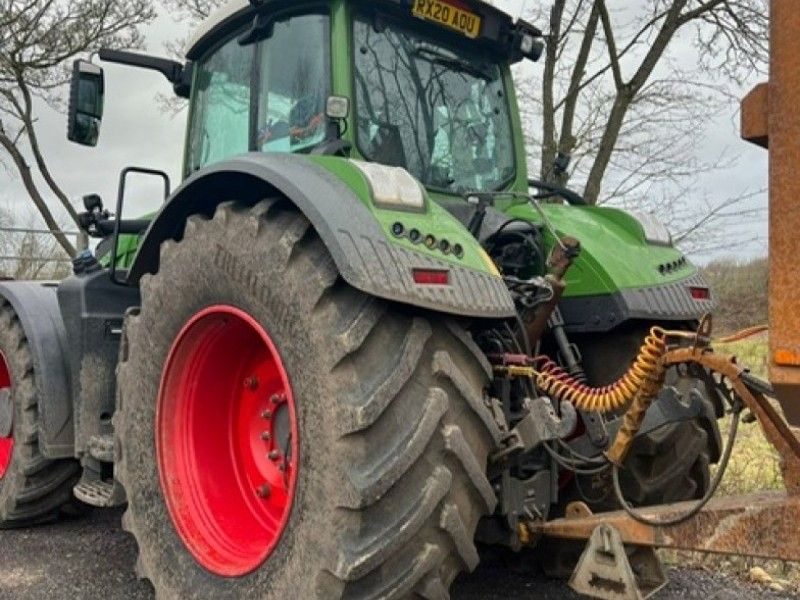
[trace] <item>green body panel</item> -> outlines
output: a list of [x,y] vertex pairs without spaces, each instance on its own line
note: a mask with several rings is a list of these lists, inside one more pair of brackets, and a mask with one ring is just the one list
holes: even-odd
[[[117,247],[117,259],[116,264],[117,268],[126,269],[131,266],[138,250],[141,240],[140,236],[130,235],[121,235]],[[109,252],[99,259],[99,263],[104,267],[109,267],[111,264],[111,253]]]
[[[347,185],[379,223],[389,242],[412,251],[477,271],[496,275],[496,270],[478,242],[457,219],[431,199],[430,194],[426,194],[426,204],[424,212],[414,212],[388,209],[377,206],[373,203],[369,184],[364,175],[350,160],[338,157],[310,155],[304,158],[329,172]],[[451,246],[461,245],[464,250],[463,256],[459,258],[452,254],[445,254],[437,247],[430,249],[423,243],[413,243],[406,237],[398,238],[392,234],[392,226],[398,222],[402,224],[407,232],[415,228],[422,234],[422,238],[432,233],[438,241],[447,240]],[[137,236],[122,235],[119,242],[117,264],[118,268],[129,268],[136,254],[141,238]],[[110,265],[110,253],[100,260],[104,267]],[[148,215],[142,218],[151,218],[155,215]]]
[[[490,273],[495,273],[479,243],[458,220],[438,204],[427,193],[425,212],[417,212],[392,210],[376,206],[372,201],[370,187],[365,177],[358,168],[347,159],[321,156],[310,156],[309,160],[322,167],[344,182],[357,196],[379,223],[389,242],[407,249],[478,271]],[[459,243],[464,249],[463,258],[458,258],[452,254],[445,254],[437,248],[429,249],[422,243],[413,244],[407,237],[399,238],[392,235],[392,228],[395,223],[402,223],[406,232],[416,228],[424,237],[429,234],[433,234],[437,240],[447,240],[452,247]]]
[[[684,258],[682,253],[674,247],[653,244],[646,241],[643,228],[636,219],[624,211],[603,207],[581,207],[556,204],[545,204],[541,206],[550,224],[559,236],[572,236],[581,242],[582,250],[580,256],[568,273],[566,296],[591,296],[612,294],[622,289],[648,287],[680,281],[695,274],[698,270],[688,261],[681,267],[663,275],[659,270],[659,265],[676,262]],[[507,205],[505,211],[510,217],[522,219],[539,224],[544,224],[541,215],[528,204]],[[555,240],[546,226],[545,235],[547,245],[551,248]]]

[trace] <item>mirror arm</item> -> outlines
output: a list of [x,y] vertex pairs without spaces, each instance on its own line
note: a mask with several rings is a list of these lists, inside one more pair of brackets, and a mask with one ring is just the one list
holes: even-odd
[[158,71],[165,76],[167,80],[175,86],[179,86],[184,84],[184,65],[176,61],[140,54],[122,51],[106,49],[101,49],[98,54],[100,60],[110,62]]
[[173,88],[176,95],[182,98],[189,99],[192,85],[192,79],[194,67],[192,62],[187,62],[185,66],[182,68],[180,82],[173,84]]

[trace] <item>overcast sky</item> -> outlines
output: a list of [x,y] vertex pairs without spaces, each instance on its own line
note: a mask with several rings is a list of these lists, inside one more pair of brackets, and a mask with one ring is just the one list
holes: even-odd
[[[39,111],[38,129],[44,153],[57,179],[77,205],[85,193],[100,193],[107,205],[113,207],[120,170],[129,164],[163,169],[171,175],[174,185],[180,181],[185,115],[171,117],[161,112],[155,98],[157,92],[170,93],[170,86],[160,74],[116,65],[105,65],[106,79],[106,108],[100,142],[96,148],[86,148],[66,142],[66,116],[45,108]],[[712,157],[724,154],[738,158],[735,166],[705,178],[698,197],[704,194],[718,198],[736,196],[743,190],[756,190],[767,186],[767,153],[741,141],[738,135],[738,114],[733,106],[730,110],[708,126],[703,147],[696,150],[700,155]],[[163,46],[166,41],[182,37],[187,33],[184,26],[163,15],[146,30],[148,51],[155,54],[164,54]],[[0,206],[8,206],[17,213],[24,213],[29,202],[15,174],[0,169]],[[758,235],[763,239],[737,251],[745,258],[766,253],[766,212],[762,216],[731,228],[731,235],[746,237]],[[155,208],[157,201],[156,187],[137,184],[138,197],[129,202],[131,211],[139,213]],[[499,0],[498,4],[516,15],[520,11],[522,0]],[[766,196],[753,199],[753,206],[766,205]],[[526,0],[529,8],[538,0]],[[149,203],[142,200],[143,195],[150,198]]]

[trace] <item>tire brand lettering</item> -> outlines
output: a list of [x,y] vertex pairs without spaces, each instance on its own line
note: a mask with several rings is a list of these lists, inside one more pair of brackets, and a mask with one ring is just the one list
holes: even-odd
[[241,264],[241,260],[217,243],[213,264],[233,282],[241,286],[272,312],[273,319],[277,322],[283,324],[289,321],[288,308],[286,303],[281,302],[279,298],[265,282],[265,277]]

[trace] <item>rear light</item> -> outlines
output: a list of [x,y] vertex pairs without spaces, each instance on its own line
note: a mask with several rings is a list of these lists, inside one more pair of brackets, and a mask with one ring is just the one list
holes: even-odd
[[691,295],[693,299],[698,300],[711,300],[711,293],[709,288],[703,287],[690,287],[689,290]]
[[449,271],[445,270],[415,269],[413,271],[413,278],[415,283],[421,285],[449,285]]

